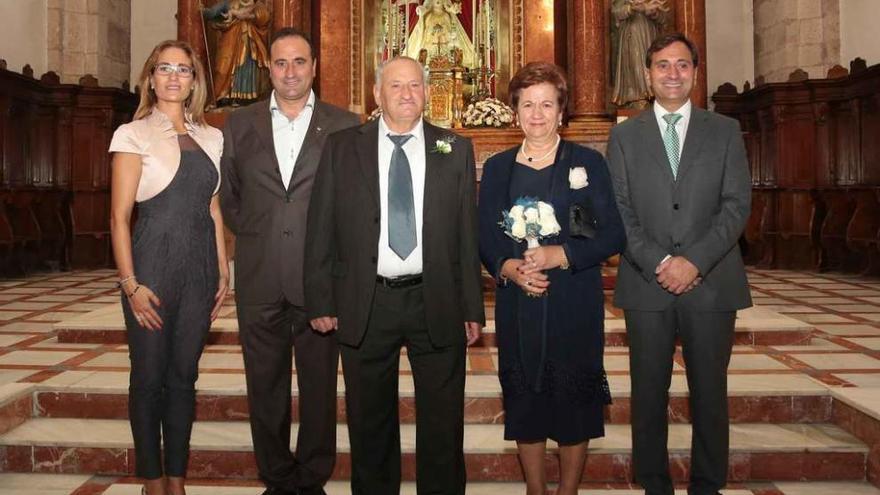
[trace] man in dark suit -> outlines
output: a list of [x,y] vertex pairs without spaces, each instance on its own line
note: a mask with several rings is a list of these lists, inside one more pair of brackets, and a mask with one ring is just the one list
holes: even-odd
[[397,495],[401,485],[398,405],[398,370],[401,346],[406,346],[415,385],[417,437],[417,488],[419,494],[464,494],[465,484],[463,449],[463,412],[466,346],[478,338],[484,321],[477,236],[475,163],[470,141],[422,121],[426,85],[420,63],[402,56],[378,67],[374,95],[384,113],[378,120],[331,135],[322,155],[308,217],[305,282],[307,307],[314,328],[327,333],[335,329],[341,351],[346,390],[347,417],[352,455],[352,494],[357,495]]
[[681,341],[686,366],[693,431],[689,495],[717,494],[726,483],[729,443],[727,396],[727,370],[732,348],[736,311],[752,305],[747,280],[737,241],[749,216],[751,185],[743,141],[736,121],[692,106],[689,97],[696,76],[698,57],[694,44],[680,33],[659,37],[647,51],[645,76],[656,98],[653,107],[612,129],[607,151],[620,212],[629,242],[619,267],[614,302],[624,311],[630,350],[633,452],[636,479],[649,495],[672,495],[667,446],[667,407],[676,335]]
[[[287,28],[275,33],[270,46],[272,91],[271,97],[230,114],[224,129],[221,204],[227,225],[236,236],[235,277],[238,323],[245,364],[251,429],[260,477],[267,486],[266,494],[321,494],[335,463],[336,400],[338,347],[331,337],[311,330],[305,313],[302,277],[307,211],[314,177],[325,140],[330,133],[360,123],[356,115],[317,100],[312,89],[316,63],[310,42],[300,31]],[[295,455],[290,450],[291,400],[291,365],[294,352],[299,393],[299,428]]]

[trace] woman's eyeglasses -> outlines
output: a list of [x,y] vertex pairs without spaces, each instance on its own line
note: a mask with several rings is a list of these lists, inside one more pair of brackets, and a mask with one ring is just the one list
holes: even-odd
[[194,70],[192,67],[185,65],[180,65],[165,63],[161,63],[154,66],[154,73],[165,76],[169,76],[175,73],[177,73],[180,78],[189,78],[194,76]]

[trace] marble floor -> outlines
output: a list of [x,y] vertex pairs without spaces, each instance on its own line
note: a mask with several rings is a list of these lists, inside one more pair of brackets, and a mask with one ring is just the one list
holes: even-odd
[[[740,313],[729,381],[731,412],[731,482],[724,494],[757,495],[880,494],[876,485],[880,472],[880,279],[840,274],[751,269],[749,275],[756,307]],[[138,494],[137,480],[131,477],[132,442],[126,419],[128,359],[113,272],[100,270],[39,275],[21,279],[0,281],[0,494]],[[253,465],[241,354],[238,347],[234,304],[231,298],[225,304],[200,363],[197,416],[192,442],[190,494],[256,494],[262,492]],[[481,344],[468,350],[465,445],[470,495],[524,494],[513,443],[504,442],[493,325],[490,321]],[[630,460],[628,355],[621,311],[607,303],[605,363],[615,403],[608,410],[607,437],[592,442],[582,494],[640,494],[629,482]],[[676,480],[686,479],[690,433],[684,363],[678,352],[670,394],[670,447]],[[406,356],[401,357],[400,377],[404,494],[414,494],[413,385]],[[348,442],[344,420],[343,385],[340,377],[338,442],[341,465],[327,489],[328,494],[347,494]]]

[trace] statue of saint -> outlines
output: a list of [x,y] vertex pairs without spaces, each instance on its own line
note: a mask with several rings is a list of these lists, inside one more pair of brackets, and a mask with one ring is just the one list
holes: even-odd
[[616,32],[612,37],[616,47],[613,58],[613,87],[612,102],[619,107],[644,108],[652,95],[644,76],[646,52],[653,40],[661,33],[670,9],[666,0],[612,0],[611,11],[612,17],[615,21]]
[[461,3],[455,0],[427,0],[416,9],[418,20],[407,40],[405,54],[410,57],[418,59],[421,49],[427,49],[428,61],[437,56],[447,57],[451,60],[452,49],[457,48],[462,50],[464,66],[471,67],[476,66],[477,56],[471,39],[459,20],[458,15],[461,11]]
[[213,80],[214,98],[219,106],[231,104],[236,105],[256,100],[263,96],[269,86],[268,71],[270,59],[266,41],[270,22],[270,12],[263,0],[221,0],[213,6],[204,10],[204,17],[212,27],[220,32],[213,58]]

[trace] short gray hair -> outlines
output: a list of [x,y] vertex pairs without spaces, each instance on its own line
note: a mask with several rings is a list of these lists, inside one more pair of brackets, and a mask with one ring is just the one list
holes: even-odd
[[375,86],[381,86],[382,76],[384,70],[387,66],[393,62],[401,60],[405,60],[410,61],[414,63],[421,69],[420,71],[423,77],[423,84],[425,81],[425,69],[419,61],[411,57],[399,55],[387,60],[382,62],[376,67],[375,74]]

